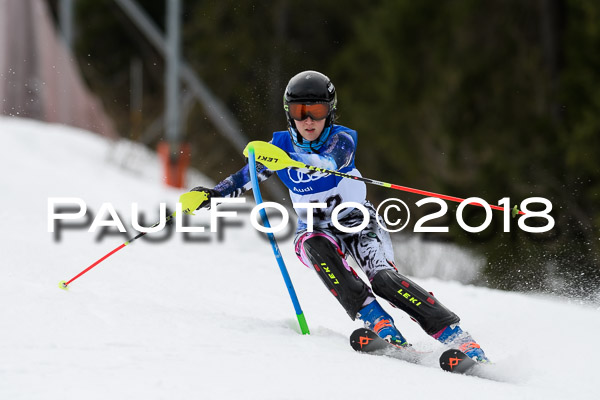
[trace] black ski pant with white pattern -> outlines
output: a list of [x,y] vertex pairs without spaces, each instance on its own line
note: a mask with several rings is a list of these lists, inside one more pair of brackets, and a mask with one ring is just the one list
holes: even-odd
[[[322,281],[345,309],[350,317],[354,320],[361,309],[375,299],[374,293],[405,312],[413,319],[430,335],[436,334],[447,326],[459,322],[458,316],[444,306],[431,294],[398,272],[394,262],[393,250],[390,237],[383,221],[369,201],[364,204],[369,213],[369,221],[367,226],[359,232],[351,233],[344,232],[331,225],[315,227],[312,233],[305,230],[297,232],[294,242],[297,256],[307,266],[314,269]],[[338,221],[346,228],[358,227],[363,221],[364,215],[359,209],[355,209]],[[372,286],[372,290],[345,261],[348,254],[352,257],[368,278]]]

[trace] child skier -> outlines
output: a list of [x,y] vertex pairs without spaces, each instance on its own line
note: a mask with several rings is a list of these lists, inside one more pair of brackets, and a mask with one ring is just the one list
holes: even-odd
[[[370,329],[389,342],[399,346],[410,345],[396,327],[392,318],[380,305],[374,294],[378,295],[416,320],[427,334],[445,344],[458,348],[470,357],[481,362],[489,361],[483,351],[470,335],[459,327],[459,317],[440,303],[433,295],[399,273],[395,265],[389,232],[381,228],[384,223],[370,202],[366,201],[366,184],[360,181],[304,170],[287,168],[277,171],[278,176],[289,189],[292,203],[326,203],[328,208],[313,209],[313,232],[307,232],[307,209],[299,207],[295,209],[299,217],[297,233],[294,240],[296,254],[303,264],[315,270],[319,277],[344,308],[352,320],[359,319]],[[289,153],[290,157],[303,163],[356,176],[361,176],[354,164],[358,132],[334,123],[337,106],[336,90],[327,76],[315,71],[305,71],[293,76],[285,89],[283,106],[288,123],[288,130],[275,132],[271,143]],[[331,224],[331,211],[342,202],[356,202],[364,205],[370,215],[369,224],[358,233],[344,233]],[[205,191],[209,197],[199,208],[209,206],[211,197],[238,197],[251,187],[247,164],[241,170],[225,179],[213,188],[195,187],[192,191]],[[357,227],[363,220],[362,212],[354,208],[347,208],[338,214],[338,222],[345,227]],[[348,254],[354,259],[369,279],[372,290],[345,261]],[[257,163],[257,175],[262,182],[274,173]],[[329,272],[325,272],[321,265],[327,265]]]

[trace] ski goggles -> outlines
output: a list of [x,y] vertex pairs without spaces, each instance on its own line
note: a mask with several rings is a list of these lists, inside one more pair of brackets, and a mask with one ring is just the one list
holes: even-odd
[[330,111],[330,107],[329,103],[306,104],[296,103],[289,103],[288,106],[288,113],[292,119],[300,121],[304,120],[309,117],[314,120],[320,120],[324,119],[328,116]]

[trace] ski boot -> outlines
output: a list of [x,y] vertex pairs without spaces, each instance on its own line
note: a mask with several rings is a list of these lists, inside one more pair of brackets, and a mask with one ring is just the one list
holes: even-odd
[[458,349],[470,358],[481,363],[489,363],[490,361],[481,348],[479,344],[477,344],[468,332],[464,332],[457,324],[453,325],[450,325],[440,331],[432,336],[433,337],[442,343],[451,347]]
[[380,305],[376,300],[374,300],[358,312],[357,317],[365,323],[365,327],[372,330],[380,337],[392,344],[402,347],[406,347],[410,346],[406,340],[394,325],[394,322],[392,318]]

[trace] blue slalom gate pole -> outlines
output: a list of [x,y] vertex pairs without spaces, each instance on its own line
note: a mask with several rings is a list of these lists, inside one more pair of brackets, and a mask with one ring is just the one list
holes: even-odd
[[[268,237],[281,272],[293,304],[301,330],[302,334],[310,334],[306,320],[300,305],[290,277],[286,267],[278,245],[273,233],[267,232]],[[254,196],[257,206],[263,202],[259,187],[259,184],[256,172],[256,164],[254,150],[254,146],[249,146],[248,149],[249,169]],[[263,207],[259,212],[265,228],[271,228],[266,212]]]

